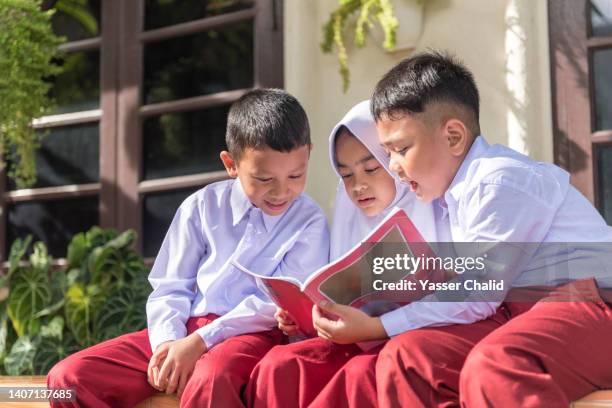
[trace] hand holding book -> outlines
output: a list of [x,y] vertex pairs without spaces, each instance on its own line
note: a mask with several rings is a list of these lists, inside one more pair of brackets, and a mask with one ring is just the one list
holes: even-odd
[[[370,316],[358,309],[353,307],[329,302],[321,302],[320,304],[313,307],[312,317],[314,326],[319,336],[339,344],[349,344],[380,340],[386,339],[388,336],[379,318]],[[329,314],[335,316],[335,318],[329,318]]]

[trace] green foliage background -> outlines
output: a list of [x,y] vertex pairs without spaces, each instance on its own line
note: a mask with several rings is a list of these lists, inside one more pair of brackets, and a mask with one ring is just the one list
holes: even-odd
[[0,278],[0,343],[0,374],[17,375],[45,374],[57,362],[71,353],[122,334],[139,330],[146,326],[145,303],[151,288],[147,280],[148,271],[141,258],[131,247],[135,239],[135,232],[129,231],[119,234],[115,231],[93,227],[89,232],[75,235],[68,247],[66,269],[52,271],[52,259],[43,243],[36,242],[27,261],[24,260],[32,238],[15,240],[10,252],[8,273]]
[[18,187],[22,188],[32,185],[36,179],[35,152],[39,144],[38,137],[31,125],[32,119],[42,116],[49,111],[51,104],[48,93],[51,84],[44,79],[59,74],[60,68],[50,62],[58,56],[58,46],[63,40],[52,33],[50,22],[52,11],[43,12],[40,7],[40,1],[30,0],[0,0],[0,156],[0,166],[10,162],[9,175],[14,178]]

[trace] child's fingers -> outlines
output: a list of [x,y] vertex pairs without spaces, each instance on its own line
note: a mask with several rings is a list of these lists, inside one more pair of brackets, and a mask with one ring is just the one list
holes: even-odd
[[337,322],[329,319],[323,315],[323,310],[316,305],[313,308],[312,315],[313,321],[313,325],[317,331],[321,331],[325,332],[332,335],[337,326]]
[[298,326],[294,324],[290,325],[283,325],[279,324],[279,327],[282,332],[289,336],[291,336],[295,334],[299,331],[299,327]]
[[151,386],[159,390],[158,385],[159,371],[159,367],[156,366],[151,368],[151,373],[148,377],[148,381]]
[[147,370],[147,377],[148,381],[153,387],[157,388],[157,379],[159,375],[159,367],[165,358],[166,352],[159,353],[155,353],[151,358],[148,365]]
[[175,366],[173,371],[169,379],[168,384],[165,390],[166,394],[172,394],[176,391],[180,378],[182,375],[182,370],[177,366]]
[[164,359],[164,361],[159,373],[158,378],[157,384],[158,389],[163,390],[167,389],[168,382],[170,375],[173,371],[174,365],[171,358]]
[[291,316],[285,310],[281,309],[277,309],[276,313],[275,314],[275,319],[281,324],[288,325],[295,324],[295,323]]
[[333,341],[333,340],[332,336],[328,333],[325,333],[327,332],[321,330],[317,330],[317,334],[318,336],[327,340]]

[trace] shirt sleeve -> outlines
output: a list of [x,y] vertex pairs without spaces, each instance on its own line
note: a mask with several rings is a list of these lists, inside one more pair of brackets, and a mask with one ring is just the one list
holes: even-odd
[[196,196],[191,196],[179,207],[162,244],[149,276],[149,281],[153,288],[146,305],[149,336],[152,350],[156,349],[161,343],[186,337],[186,322],[189,318],[192,302],[195,297],[195,293],[197,272],[202,259],[207,253],[207,245],[202,228],[200,215],[201,213]]
[[[248,296],[233,309],[219,318],[196,331],[202,338],[208,349],[231,337],[243,334],[269,330],[275,326],[274,314],[277,306],[258,288],[256,293]],[[312,273],[328,262],[329,252],[329,233],[325,217],[319,213],[313,219],[305,229],[301,231],[290,250],[286,252],[278,266],[272,275],[276,276],[293,277],[303,281]]]
[[[550,197],[548,201],[530,191],[529,183],[522,189],[495,183],[481,183],[465,194],[465,199],[458,204],[457,219],[464,233],[462,240],[466,242],[493,243],[484,247],[488,256],[486,261],[487,279],[504,279],[504,292],[498,298],[503,299],[511,284],[528,263],[537,247],[534,243],[541,242],[548,232],[556,211],[555,197]],[[435,293],[403,307],[387,313],[381,316],[381,321],[388,335],[392,336],[417,328],[455,324],[469,324],[486,318],[494,314],[502,300],[482,301],[470,297],[460,302],[442,302],[434,300]]]

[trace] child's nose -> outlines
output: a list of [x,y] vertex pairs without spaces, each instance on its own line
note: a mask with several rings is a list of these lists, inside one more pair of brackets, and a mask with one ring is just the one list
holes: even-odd
[[281,180],[277,180],[274,184],[273,193],[280,196],[285,194],[289,189],[289,185],[288,183]]
[[391,155],[389,165],[389,169],[394,172],[399,174],[402,170],[402,169],[399,163],[394,156],[395,155]]

